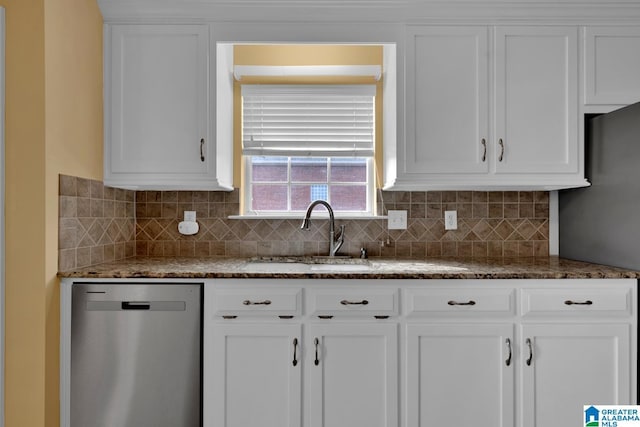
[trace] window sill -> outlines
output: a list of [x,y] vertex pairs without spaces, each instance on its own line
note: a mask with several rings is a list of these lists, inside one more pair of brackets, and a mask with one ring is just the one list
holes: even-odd
[[[263,214],[257,215],[231,215],[226,218],[231,220],[266,219],[278,220],[285,219],[289,219],[302,220],[304,217],[304,213],[297,215],[286,215],[282,214],[278,215],[267,215]],[[373,216],[369,215],[365,216],[353,215],[345,215],[335,214],[335,219],[344,220],[380,220],[387,219],[387,216]],[[310,217],[313,219],[329,219],[328,215],[314,214]]]

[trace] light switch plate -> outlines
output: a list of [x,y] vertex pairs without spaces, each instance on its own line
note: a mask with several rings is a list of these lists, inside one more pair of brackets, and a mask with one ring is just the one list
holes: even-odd
[[401,230],[407,229],[407,210],[389,210],[387,215],[388,217],[388,229],[392,229]]

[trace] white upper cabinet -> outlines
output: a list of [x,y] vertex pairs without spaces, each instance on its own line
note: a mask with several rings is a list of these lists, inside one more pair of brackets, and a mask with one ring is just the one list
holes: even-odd
[[612,106],[608,108],[601,108],[593,112],[604,112],[625,105],[640,101],[640,27],[636,26],[607,27],[599,26],[585,27],[585,63],[584,72],[585,89],[584,100],[585,104],[591,106],[595,105]]
[[573,26],[463,27],[433,26],[410,26],[407,31],[406,112],[406,142],[399,145],[398,179],[394,185],[395,189],[553,189],[585,186],[581,146],[578,133],[578,28]]
[[579,173],[578,114],[578,29],[574,27],[497,27],[495,34],[495,115],[494,156],[496,173],[517,175],[532,174],[527,180],[544,182],[548,180],[546,174],[568,174],[567,179],[560,175],[552,179],[559,185],[570,184],[571,178]]
[[405,152],[405,169],[407,173],[442,174],[450,173],[463,174],[488,172],[487,149],[487,140],[489,136],[489,97],[488,28],[480,26],[458,27],[428,26],[412,26],[408,28],[406,70],[408,85],[414,89],[406,92],[407,106],[407,140]]
[[205,25],[108,25],[106,29],[105,68],[105,184],[116,187],[140,189],[231,189],[230,169],[226,170],[224,180],[217,175],[223,171],[217,169],[216,143],[211,139],[209,99],[209,27]]
[[293,7],[282,8],[279,0],[164,0],[97,0],[105,21],[105,184],[112,186],[139,189],[233,189],[233,77],[227,70],[233,67],[233,57],[217,47],[243,43],[374,43],[384,45],[382,151],[384,189],[393,190],[552,190],[590,185],[584,177],[583,113],[604,113],[640,100],[640,1],[620,1],[613,7],[605,0],[559,0],[543,4],[532,0],[476,0],[449,2],[438,0],[395,0],[330,2],[319,8],[317,0],[298,0]]

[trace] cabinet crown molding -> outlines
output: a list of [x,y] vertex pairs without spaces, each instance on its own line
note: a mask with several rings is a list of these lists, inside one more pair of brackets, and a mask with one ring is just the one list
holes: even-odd
[[556,21],[563,23],[605,23],[609,24],[640,22],[640,0],[609,1],[605,0],[558,0],[552,1],[506,0],[356,0],[145,0],[97,0],[106,22],[123,22],[127,20],[171,21],[180,20],[186,21],[247,22],[372,22],[407,23],[460,22],[476,21],[486,23],[495,23],[511,20],[515,22]]

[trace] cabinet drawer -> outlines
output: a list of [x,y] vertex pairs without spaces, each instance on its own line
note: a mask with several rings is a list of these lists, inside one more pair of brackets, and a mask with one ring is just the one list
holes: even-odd
[[523,316],[547,315],[552,314],[564,316],[578,316],[586,314],[621,315],[629,315],[631,311],[631,289],[612,289],[602,288],[598,289],[562,288],[560,289],[523,289],[522,294],[522,310]]
[[510,288],[492,289],[430,289],[406,289],[407,316],[457,316],[462,315],[467,316],[476,314],[481,315],[491,314],[498,315],[512,315],[514,311],[515,290]]
[[309,291],[309,313],[313,316],[398,316],[398,289],[349,289],[341,288],[339,289],[321,289]]
[[301,316],[301,307],[302,289],[298,288],[246,288],[244,289],[219,289],[215,290],[213,315],[216,317],[223,316]]

